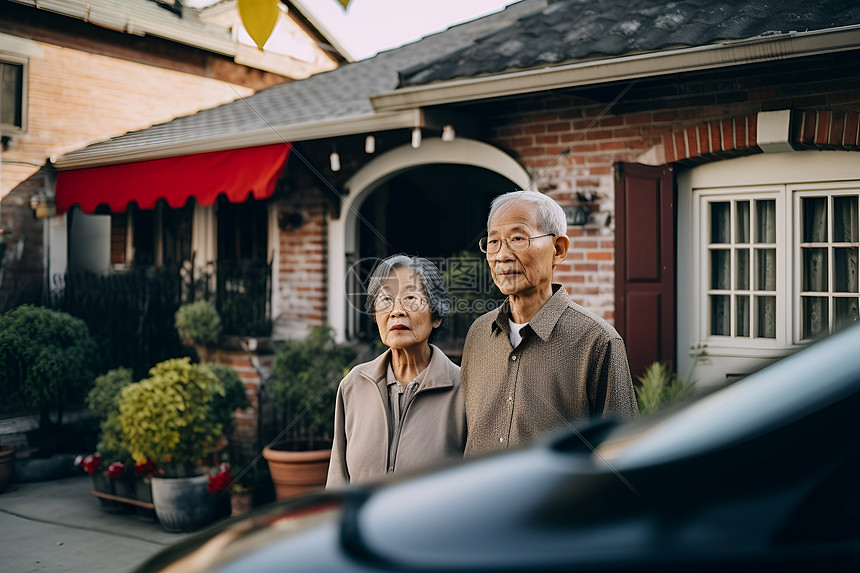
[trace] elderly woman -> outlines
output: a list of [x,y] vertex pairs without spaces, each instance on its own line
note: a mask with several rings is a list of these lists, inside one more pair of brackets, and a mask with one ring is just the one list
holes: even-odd
[[374,314],[381,340],[389,348],[375,360],[354,367],[339,385],[336,399],[334,440],[326,488],[378,479],[388,474],[416,470],[446,459],[462,458],[465,444],[465,419],[458,367],[430,342],[448,317],[450,304],[442,276],[432,263],[423,258],[395,255],[382,261],[374,271],[369,282],[366,310]]

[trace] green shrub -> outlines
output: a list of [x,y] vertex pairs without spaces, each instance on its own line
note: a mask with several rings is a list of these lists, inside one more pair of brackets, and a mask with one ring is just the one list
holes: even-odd
[[175,314],[175,327],[181,340],[189,340],[196,345],[207,347],[216,344],[222,332],[222,322],[217,310],[211,302],[204,300],[181,305]]
[[105,420],[111,414],[119,411],[118,404],[120,394],[122,389],[133,382],[132,370],[128,368],[116,368],[96,377],[92,389],[88,392],[87,401],[88,407],[97,414],[101,420]]
[[640,415],[648,415],[668,405],[684,398],[692,392],[695,382],[686,381],[673,372],[669,363],[655,362],[648,366],[644,375],[637,378],[641,383],[636,389],[636,394],[639,407]]
[[216,376],[224,390],[224,394],[215,394],[210,409],[211,414],[217,422],[221,424],[223,433],[229,440],[235,431],[235,410],[248,408],[251,404],[248,399],[245,387],[234,369],[224,365],[212,363],[203,365]]
[[699,364],[710,362],[705,344],[692,346],[689,352],[693,360],[686,378],[682,378],[673,371],[670,363],[655,362],[648,366],[644,375],[636,378],[641,382],[635,389],[640,415],[648,415],[674,403],[685,399],[693,393],[696,382],[693,377],[694,371]]
[[[39,415],[40,426],[44,428],[53,424],[60,425],[65,408],[83,405],[89,387],[94,377],[93,367],[96,356],[96,347],[84,322],[66,313],[32,305],[23,305],[0,315],[0,392],[5,399],[19,405],[29,412]],[[51,413],[56,413],[56,422],[51,419]]]
[[191,363],[189,358],[167,360],[158,364],[150,370],[150,377],[123,389],[119,403],[122,429],[129,450],[135,462],[140,464],[150,459],[169,476],[178,476],[195,474],[201,460],[212,450],[222,433],[222,428],[211,413],[210,408],[215,396],[224,394],[224,390],[215,374],[205,366]]
[[100,440],[97,449],[104,458],[116,461],[130,462],[131,456],[126,445],[121,422],[119,404],[121,391],[134,382],[131,369],[125,368],[117,368],[97,377],[87,399],[88,406],[100,417]]
[[274,362],[274,378],[269,388],[276,406],[298,418],[298,422],[306,427],[310,436],[316,439],[329,440],[333,434],[334,407],[338,383],[347,373],[355,354],[351,348],[336,344],[331,327],[315,327],[304,340],[284,342],[277,350]]

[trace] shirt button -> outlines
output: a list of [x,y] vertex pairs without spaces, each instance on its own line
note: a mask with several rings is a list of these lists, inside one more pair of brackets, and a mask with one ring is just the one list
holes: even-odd
[[511,358],[512,361],[516,361],[517,360],[517,356],[516,355],[512,355]]
[[513,400],[512,396],[510,396],[509,395],[508,400],[511,401]]
[[389,466],[388,470],[389,472],[393,472],[394,471],[394,467],[393,466]]
[[502,443],[504,440],[504,438],[502,437],[499,438],[500,443]]

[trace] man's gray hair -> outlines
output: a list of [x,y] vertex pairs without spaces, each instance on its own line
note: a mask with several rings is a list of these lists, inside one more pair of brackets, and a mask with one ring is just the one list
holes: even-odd
[[537,191],[527,190],[520,190],[506,193],[498,196],[492,201],[487,221],[487,228],[489,229],[490,224],[499,209],[511,202],[525,202],[536,206],[536,223],[540,233],[553,233],[558,236],[566,234],[567,228],[566,216],[562,208],[551,198]]
[[368,283],[365,308],[368,313],[375,314],[375,302],[381,288],[392,272],[397,269],[404,268],[411,270],[418,276],[428,301],[432,320],[442,320],[440,326],[433,329],[429,337],[429,342],[434,342],[439,332],[447,326],[451,308],[449,295],[444,279],[439,270],[433,263],[423,257],[412,257],[398,253],[381,261],[374,269]]

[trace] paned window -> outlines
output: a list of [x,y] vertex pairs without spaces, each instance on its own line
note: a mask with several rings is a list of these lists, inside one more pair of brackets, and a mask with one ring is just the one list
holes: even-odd
[[24,127],[24,94],[25,64],[7,61],[0,61],[0,121],[1,131],[6,132],[10,130],[15,131],[21,131]]
[[858,246],[860,242],[860,219],[858,215],[858,193],[829,193],[820,191],[813,194],[798,194],[800,212],[797,221],[799,241],[800,284],[799,288],[800,316],[800,339],[812,339],[840,329],[859,320],[858,305],[860,294],[858,287]]
[[844,185],[836,188],[818,185],[791,185],[704,192],[700,194],[700,236],[703,334],[714,343],[740,347],[759,347],[786,346],[810,341],[860,321],[860,212],[860,190]]
[[776,233],[776,198],[756,197],[743,199],[716,199],[709,201],[709,240],[707,245],[709,265],[708,314],[708,335],[742,338],[759,338],[772,339],[776,337],[777,321],[776,302],[777,256]]

